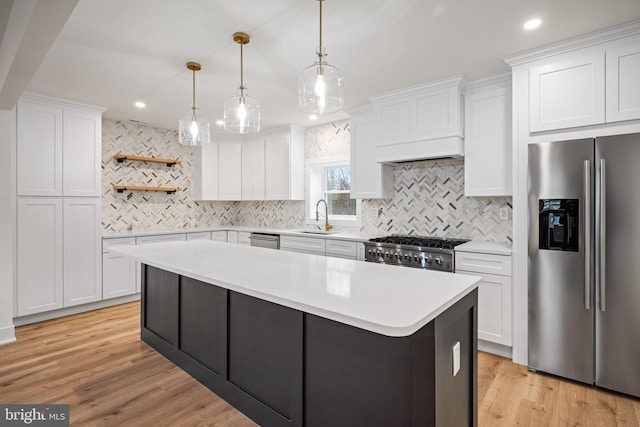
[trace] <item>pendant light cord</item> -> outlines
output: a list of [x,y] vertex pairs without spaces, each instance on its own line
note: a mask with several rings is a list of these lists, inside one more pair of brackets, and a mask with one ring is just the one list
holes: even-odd
[[243,43],[240,43],[240,52],[241,56],[240,61],[240,75],[241,79],[240,86],[241,93],[241,97],[242,99],[244,95],[244,91],[243,70]]
[[193,101],[192,106],[193,114],[194,118],[196,114],[196,103],[195,99],[196,99],[195,79],[195,74],[196,70],[194,69],[192,70],[193,82],[192,86],[193,88]]

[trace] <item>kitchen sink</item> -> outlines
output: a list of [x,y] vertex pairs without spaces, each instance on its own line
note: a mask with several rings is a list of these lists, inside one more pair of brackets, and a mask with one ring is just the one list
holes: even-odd
[[313,230],[299,230],[296,232],[307,234],[311,234],[326,235],[331,234],[338,233],[338,231],[333,231]]

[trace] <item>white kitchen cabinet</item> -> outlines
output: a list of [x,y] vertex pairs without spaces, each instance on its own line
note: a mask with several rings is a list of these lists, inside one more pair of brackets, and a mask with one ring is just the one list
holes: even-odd
[[63,223],[62,219],[63,211],[63,204],[61,198],[18,198],[17,205],[17,288],[18,317],[61,308],[63,307]]
[[101,158],[102,122],[101,113],[76,111],[66,109],[63,114],[63,196],[101,197]]
[[251,245],[251,242],[250,237],[251,233],[249,232],[244,232],[240,231],[242,232],[238,232],[238,238],[237,243],[241,245]]
[[18,209],[17,256],[17,289],[18,315],[23,316],[100,300],[102,299],[100,224],[101,218],[101,203],[99,198],[21,198],[17,202]]
[[281,131],[265,136],[265,200],[304,200],[304,130],[296,126],[287,126],[286,131]]
[[218,230],[220,231],[212,231],[211,234],[211,239],[215,241],[223,242],[227,243],[228,239],[227,231],[223,230]]
[[320,255],[326,255],[326,243],[324,238],[314,238],[293,236],[281,235],[280,238],[280,250],[313,254]]
[[375,145],[375,159],[379,162],[394,162],[444,157],[462,158],[464,154],[463,140],[464,136],[463,95],[464,78],[461,76],[370,97],[374,110],[374,121],[377,127]]
[[374,120],[374,109],[372,105],[350,112],[351,119],[350,124],[351,135],[350,144],[351,199],[388,199],[393,197],[393,170],[392,166],[376,162],[374,148],[377,135],[377,126]]
[[135,245],[135,237],[126,237],[124,238],[115,238],[103,239],[102,268],[102,298],[105,300],[117,297],[136,294],[136,262],[128,257],[109,252],[111,247],[126,246]]
[[28,196],[62,196],[62,129],[63,115],[62,108],[22,101],[17,105],[17,194]]
[[470,83],[465,94],[465,155],[464,162],[465,184],[465,196],[512,196],[512,138],[511,81],[510,74],[507,74]]
[[194,200],[219,200],[219,189],[218,166],[219,156],[217,143],[211,143],[205,145],[193,147],[193,154],[192,176],[193,186],[193,196]]
[[228,230],[227,233],[227,242],[230,243],[235,244],[239,244],[239,233],[238,231],[234,231]]
[[240,141],[221,141],[218,145],[218,174],[219,200],[242,200],[242,145]]
[[28,94],[23,96],[17,107],[17,195],[22,196],[72,196],[99,197],[101,193],[101,109],[50,98]]
[[[470,252],[455,250],[455,269],[456,273],[475,275],[481,277],[478,287],[478,339],[508,347],[512,347],[512,299],[511,256],[498,254]],[[491,351],[491,347],[483,349]],[[480,342],[479,347],[483,347]]]
[[265,200],[265,147],[264,138],[260,137],[256,137],[242,142],[242,162],[241,171],[242,177],[241,184],[242,200]]
[[101,254],[101,240],[100,236],[101,224],[101,200],[97,198],[77,198],[69,199],[65,198],[63,204],[63,236],[64,306],[67,307],[102,300]]
[[363,242],[357,242],[357,260],[360,261],[365,261],[365,246]]
[[356,242],[352,241],[341,240],[335,239],[325,239],[325,255],[328,256],[343,258],[357,260],[357,246]]
[[606,51],[606,121],[611,122],[640,119],[640,43],[634,43]]
[[186,233],[186,239],[187,241],[196,240],[211,240],[212,236],[211,237],[211,232],[207,231],[203,231],[201,232],[192,232]]
[[533,68],[529,70],[530,86],[529,102],[530,110],[530,132],[537,132],[605,123],[605,51],[580,53],[573,52],[555,56],[553,61]]

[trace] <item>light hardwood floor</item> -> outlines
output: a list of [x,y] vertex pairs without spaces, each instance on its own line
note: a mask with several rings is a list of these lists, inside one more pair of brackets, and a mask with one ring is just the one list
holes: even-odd
[[[17,342],[0,347],[0,403],[64,403],[70,405],[72,426],[256,426],[253,422],[139,340],[139,302],[114,307],[17,328]],[[526,368],[499,357],[481,352],[479,356],[478,398],[479,402],[479,426],[640,426],[640,401],[545,375],[531,373]]]

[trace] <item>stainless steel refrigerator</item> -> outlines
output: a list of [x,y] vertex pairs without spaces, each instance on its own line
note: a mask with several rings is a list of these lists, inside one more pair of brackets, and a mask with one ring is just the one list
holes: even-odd
[[528,253],[529,283],[529,368],[640,397],[640,133],[609,137],[535,144],[529,145],[529,230]]

